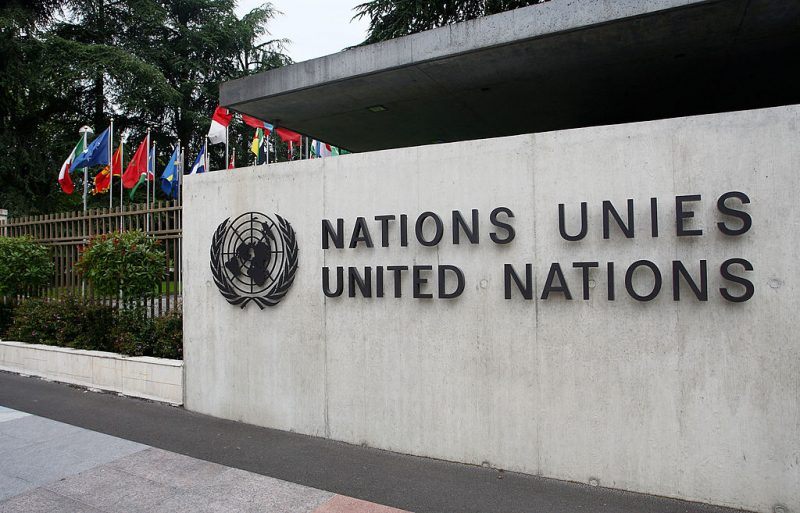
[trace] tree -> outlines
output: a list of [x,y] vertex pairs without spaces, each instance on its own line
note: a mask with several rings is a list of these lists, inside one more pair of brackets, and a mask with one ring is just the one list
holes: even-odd
[[415,33],[451,24],[547,1],[547,0],[446,0],[427,2],[415,0],[370,0],[355,7],[356,14],[353,19],[370,18],[367,39],[361,44],[369,44]]
[[[198,151],[218,101],[218,83],[289,63],[281,40],[266,40],[268,22],[279,13],[268,2],[239,19],[234,12],[235,0],[13,0],[0,7],[0,57],[5,67],[0,77],[0,207],[9,209],[15,216],[81,208],[81,173],[73,174],[77,194],[64,195],[55,181],[59,168],[77,140],[79,126],[91,125],[98,134],[114,116],[116,145],[123,130],[129,131],[129,148],[136,149],[148,126],[159,149],[159,171],[178,137],[192,159]],[[107,205],[107,195],[89,198],[89,207]],[[240,155],[245,152],[248,141],[241,141]],[[217,154],[215,164],[222,165]],[[144,187],[137,195],[144,197]]]

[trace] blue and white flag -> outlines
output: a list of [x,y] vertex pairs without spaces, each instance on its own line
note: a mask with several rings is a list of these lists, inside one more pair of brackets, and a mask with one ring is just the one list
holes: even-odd
[[202,147],[193,165],[192,166],[189,174],[192,175],[205,172],[205,147]]

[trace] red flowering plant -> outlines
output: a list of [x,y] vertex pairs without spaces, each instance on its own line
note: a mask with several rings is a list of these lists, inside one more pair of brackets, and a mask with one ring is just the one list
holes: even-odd
[[95,237],[84,247],[79,259],[75,264],[76,271],[86,278],[100,295],[113,296],[121,295],[125,303],[131,303],[154,295],[160,284],[166,270],[166,260],[159,241],[139,231],[127,231],[100,235]]

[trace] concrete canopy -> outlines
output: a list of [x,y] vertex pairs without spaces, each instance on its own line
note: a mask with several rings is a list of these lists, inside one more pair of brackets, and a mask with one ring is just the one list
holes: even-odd
[[793,0],[556,0],[540,4],[350,50],[220,84],[220,104],[352,151],[367,151],[544,131],[800,103],[800,2]]

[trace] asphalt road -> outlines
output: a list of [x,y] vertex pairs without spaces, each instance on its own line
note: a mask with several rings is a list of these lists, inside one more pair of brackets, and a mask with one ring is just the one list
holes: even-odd
[[0,371],[0,405],[181,454],[328,491],[419,513],[573,513],[582,511],[594,513],[731,513],[735,510],[566,482],[485,468],[399,454],[214,418],[158,403],[95,392]]

